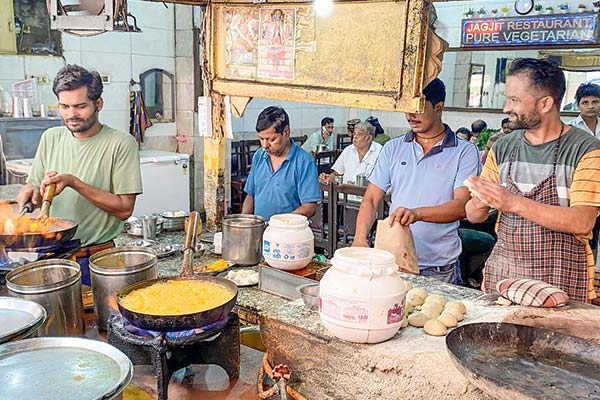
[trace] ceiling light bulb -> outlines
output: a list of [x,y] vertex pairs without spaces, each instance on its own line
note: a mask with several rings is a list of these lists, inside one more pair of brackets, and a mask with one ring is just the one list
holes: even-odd
[[315,13],[318,16],[323,17],[331,15],[331,14],[333,10],[333,0],[314,0],[314,5],[313,5]]

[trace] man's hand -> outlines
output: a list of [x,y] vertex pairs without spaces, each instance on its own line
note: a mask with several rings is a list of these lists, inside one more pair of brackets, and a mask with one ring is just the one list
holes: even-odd
[[56,185],[55,196],[59,195],[65,187],[72,187],[77,178],[70,174],[59,174],[55,171],[50,171],[45,174],[45,178],[42,180],[40,190],[41,194],[45,193],[47,186],[53,183],[57,184]]
[[417,209],[411,209],[399,207],[392,213],[388,219],[389,226],[392,227],[396,222],[404,226],[407,226],[411,224],[420,220],[420,217]]
[[42,197],[39,188],[30,184],[26,184],[19,193],[17,197],[17,201],[20,211],[27,202],[31,201],[35,207],[39,206],[42,202]]
[[487,179],[473,176],[468,179],[471,192],[472,192],[474,201],[473,205],[479,208],[483,209],[486,204],[502,212],[514,212],[515,209],[518,203],[522,198],[519,196],[509,192],[506,188]]
[[360,238],[354,237],[352,244],[352,247],[369,247],[369,244],[366,238]]

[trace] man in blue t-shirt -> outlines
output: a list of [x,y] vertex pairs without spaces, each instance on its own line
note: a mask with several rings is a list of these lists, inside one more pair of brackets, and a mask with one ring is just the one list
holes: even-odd
[[256,125],[261,147],[253,157],[251,170],[244,189],[247,194],[242,207],[242,213],[255,214],[261,216],[268,220],[272,215],[287,213],[304,214],[308,219],[316,213],[317,204],[321,199],[321,193],[319,188],[317,167],[313,158],[290,139],[289,116],[283,108],[276,106],[272,106],[265,109],[259,114]]

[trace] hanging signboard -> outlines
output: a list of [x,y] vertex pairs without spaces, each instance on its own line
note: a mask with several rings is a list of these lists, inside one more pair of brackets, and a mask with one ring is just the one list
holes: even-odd
[[582,44],[593,44],[598,42],[598,15],[594,13],[582,13],[580,14],[546,15],[501,18],[469,19],[462,20],[461,39],[461,47],[471,48],[476,47],[501,47],[524,46],[548,46]]

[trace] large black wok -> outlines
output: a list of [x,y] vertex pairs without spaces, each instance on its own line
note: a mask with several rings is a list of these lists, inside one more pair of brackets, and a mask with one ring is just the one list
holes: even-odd
[[[138,282],[125,288],[118,293],[117,298],[118,307],[123,317],[137,327],[163,332],[204,327],[226,317],[232,309],[236,303],[238,290],[236,285],[231,281],[221,278],[210,276],[194,276],[192,266],[199,215],[195,211],[190,213],[189,221],[186,227],[183,263],[180,278],[163,278]],[[143,288],[159,282],[167,282],[172,280],[183,280],[206,281],[218,284],[225,287],[232,292],[232,298],[220,305],[211,309],[191,314],[177,315],[158,315],[146,314],[130,310],[122,305],[122,298],[134,290]]]
[[[76,232],[78,226],[76,222],[68,219],[48,218],[49,209],[54,196],[56,185],[53,184],[48,186],[44,196],[39,219],[47,219],[46,223],[49,227],[48,231],[44,233],[36,233],[32,232],[19,234],[0,234],[0,247],[10,249],[26,249],[58,245],[73,238]],[[33,210],[34,206],[29,202],[20,213],[22,215]]]
[[453,330],[446,338],[446,344],[452,359],[457,367],[468,380],[480,389],[496,399],[510,400],[531,399],[541,400],[600,399],[600,345],[593,342],[547,329],[504,323],[475,323],[461,326]]

